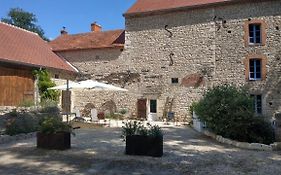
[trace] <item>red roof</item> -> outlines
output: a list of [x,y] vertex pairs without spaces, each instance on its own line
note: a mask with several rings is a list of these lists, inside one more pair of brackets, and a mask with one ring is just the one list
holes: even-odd
[[13,63],[22,64],[34,67],[52,68],[74,72],[76,72],[67,62],[56,55],[51,49],[47,42],[40,38],[37,34],[17,27],[1,22],[0,23],[0,61],[5,62]]
[[145,13],[153,12],[158,11],[164,11],[173,9],[184,8],[188,7],[189,8],[202,6],[220,3],[233,1],[235,0],[137,0],[137,2],[124,14],[125,16],[129,15]]
[[71,35],[67,34],[63,34],[61,35],[57,38],[49,43],[54,51],[65,51],[69,50],[90,49],[111,48],[120,47],[124,48],[125,36],[125,31],[123,30],[114,30],[112,31],[99,31],[84,33]]

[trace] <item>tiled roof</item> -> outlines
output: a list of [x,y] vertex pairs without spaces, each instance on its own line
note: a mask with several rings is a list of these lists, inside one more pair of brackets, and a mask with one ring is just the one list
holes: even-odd
[[164,11],[168,10],[181,8],[185,8],[189,7],[189,8],[202,6],[214,4],[229,2],[235,0],[137,0],[137,2],[124,14],[125,16],[137,14],[148,13],[158,11]]
[[84,33],[71,35],[67,34],[60,35],[59,37],[49,43],[54,51],[65,51],[69,50],[90,49],[110,48],[119,47],[124,47],[125,37],[125,31],[123,30],[115,30],[111,31],[99,31]]
[[56,55],[51,49],[47,42],[40,38],[37,34],[17,27],[1,22],[0,23],[0,61],[4,62],[20,64],[36,67],[51,68],[69,71],[76,72],[67,62]]

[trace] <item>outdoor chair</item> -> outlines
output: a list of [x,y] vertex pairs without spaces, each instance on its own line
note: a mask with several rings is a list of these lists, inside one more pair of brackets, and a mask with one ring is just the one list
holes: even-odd
[[81,113],[80,113],[79,109],[76,109],[75,111],[76,115],[75,113],[75,119],[74,117],[73,121],[84,122],[85,120],[85,119],[81,117]]

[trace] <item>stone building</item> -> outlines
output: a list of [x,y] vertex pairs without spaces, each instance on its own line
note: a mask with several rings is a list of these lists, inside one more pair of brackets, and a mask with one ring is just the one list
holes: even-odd
[[[76,80],[94,79],[99,80],[104,77],[109,75],[116,70],[118,70],[123,61],[118,60],[124,49],[125,31],[123,30],[102,31],[101,26],[95,23],[91,23],[91,31],[87,33],[73,34],[68,34],[65,28],[61,31],[61,35],[57,38],[49,43],[56,54],[66,59],[74,66],[78,69],[80,74]],[[98,92],[91,90],[72,90],[71,93],[72,105],[71,103],[72,109],[83,109],[87,103],[92,103],[96,105],[94,106],[100,107],[105,104],[112,102],[111,98],[113,94],[109,92]],[[114,69],[111,65],[115,65]],[[65,83],[63,82],[57,82],[60,83]]]
[[[273,114],[281,110],[280,74],[281,70],[281,34],[280,30],[281,24],[281,0],[214,0],[200,1],[176,0],[172,1],[154,0],[138,0],[124,15],[126,23],[124,48],[115,49],[116,53],[109,49],[74,51],[61,52],[55,49],[56,53],[61,55],[77,67],[82,73],[90,74],[91,78],[119,85],[129,90],[129,93],[98,92],[85,92],[83,98],[80,94],[75,96],[75,101],[86,102],[90,101],[100,106],[106,101],[112,98],[118,108],[128,108],[131,114],[143,118],[163,118],[167,112],[175,112],[175,119],[180,120],[191,119],[188,110],[193,101],[199,100],[208,88],[216,85],[228,83],[240,86],[248,86],[250,93],[254,96],[256,113],[272,118]],[[112,57],[107,56],[109,53]]]

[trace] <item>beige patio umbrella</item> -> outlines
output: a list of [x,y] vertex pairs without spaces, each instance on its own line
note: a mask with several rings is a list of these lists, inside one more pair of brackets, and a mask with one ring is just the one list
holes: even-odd
[[73,89],[91,89],[99,91],[121,91],[125,92],[129,90],[122,88],[113,85],[107,84],[92,80],[84,80],[86,81],[74,82],[69,82],[69,83],[68,87],[67,84],[58,86],[56,86],[48,89],[59,90],[67,90],[67,86],[70,90]]

